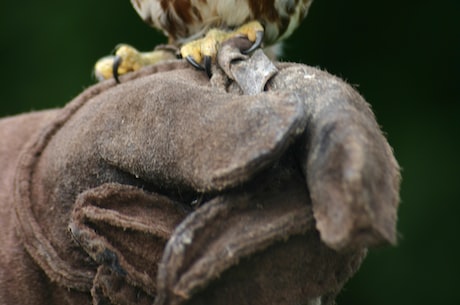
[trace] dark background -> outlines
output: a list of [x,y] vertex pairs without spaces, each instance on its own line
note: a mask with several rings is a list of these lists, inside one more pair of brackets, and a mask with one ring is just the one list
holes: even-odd
[[[460,25],[460,0],[429,1],[425,0],[388,1],[350,0],[315,0],[308,17],[301,27],[286,43],[284,59],[320,67],[343,78],[355,86],[372,105],[378,120],[387,136],[403,169],[402,202],[399,212],[399,246],[372,250],[359,272],[348,284],[338,300],[339,305],[458,304],[459,277],[460,187],[458,154],[460,131],[457,117],[459,113]],[[93,82],[91,75],[92,66],[98,58],[109,53],[115,45],[121,42],[129,43],[143,50],[150,50],[155,44],[166,41],[162,35],[144,25],[127,0],[39,1],[24,0],[20,1],[0,1],[0,68],[1,74],[0,115],[5,116],[33,110],[62,106]]]

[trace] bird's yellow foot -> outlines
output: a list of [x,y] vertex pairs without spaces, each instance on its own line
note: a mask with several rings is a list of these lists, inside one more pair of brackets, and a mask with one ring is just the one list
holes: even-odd
[[185,44],[181,48],[180,53],[188,62],[198,69],[205,70],[209,77],[211,74],[211,65],[215,60],[220,44],[234,37],[245,37],[254,44],[248,50],[241,50],[242,53],[246,54],[251,52],[258,48],[261,45],[264,33],[264,27],[257,21],[253,21],[243,25],[235,30],[230,32],[217,29],[212,29],[208,31],[205,37]]
[[102,58],[95,63],[94,72],[95,76],[99,81],[114,77],[118,84],[119,81],[118,76],[131,72],[136,71],[145,66],[155,64],[161,61],[177,58],[171,50],[164,50],[160,49],[150,52],[140,52],[134,48],[126,44],[118,45],[114,56],[109,56]]

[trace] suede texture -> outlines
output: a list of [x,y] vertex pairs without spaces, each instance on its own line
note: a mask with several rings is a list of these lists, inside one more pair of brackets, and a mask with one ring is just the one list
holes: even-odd
[[368,105],[356,91],[343,81],[323,71],[299,64],[274,63],[264,75],[260,92],[245,93],[238,70],[241,65],[257,65],[259,55],[232,63],[222,52],[219,62],[226,61],[226,69],[215,69],[212,80],[180,61],[165,62],[122,77],[119,85],[111,80],[90,87],[63,108],[0,119],[0,162],[3,170],[0,180],[0,220],[2,225],[0,259],[0,304],[303,304],[320,300],[325,304],[333,304],[336,295],[358,268],[368,247],[396,243],[396,214],[399,201],[399,167]]

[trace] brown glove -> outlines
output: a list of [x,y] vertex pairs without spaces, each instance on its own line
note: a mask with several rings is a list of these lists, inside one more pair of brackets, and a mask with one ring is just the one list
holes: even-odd
[[[399,171],[391,151],[365,101],[348,85],[325,72],[298,64],[272,64],[260,53],[242,61],[236,61],[231,49],[220,53],[219,63],[223,70],[216,70],[212,79],[178,61],[161,64],[124,77],[120,85],[108,81],[90,88],[61,110],[52,113],[50,122],[37,133],[31,135],[16,162],[15,182],[0,191],[13,194],[5,207],[16,211],[17,219],[9,229],[18,231],[21,243],[15,242],[16,236],[1,237],[12,245],[4,257],[20,256],[27,260],[16,264],[13,268],[22,275],[8,283],[29,294],[25,297],[6,291],[0,280],[0,302],[30,304],[251,304],[289,304],[321,301],[325,304],[332,303],[337,292],[359,266],[367,247],[395,241],[396,208],[398,203]],[[44,279],[37,290],[34,284],[37,278]]]

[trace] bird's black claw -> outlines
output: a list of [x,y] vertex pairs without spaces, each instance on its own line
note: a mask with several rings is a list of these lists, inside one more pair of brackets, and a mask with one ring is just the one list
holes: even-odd
[[248,54],[252,52],[261,46],[263,39],[264,33],[263,31],[259,31],[257,32],[256,33],[256,39],[254,43],[250,48],[246,50],[245,50],[240,51],[244,54]]
[[205,68],[195,61],[195,60],[192,56],[188,55],[187,57],[186,55],[186,60],[194,67],[199,70],[205,70]]
[[115,80],[118,84],[120,83],[119,78],[118,69],[122,61],[122,58],[119,56],[115,56],[112,67],[112,73]]
[[208,77],[211,78],[212,76],[211,66],[212,64],[212,57],[210,56],[204,56],[204,68]]

